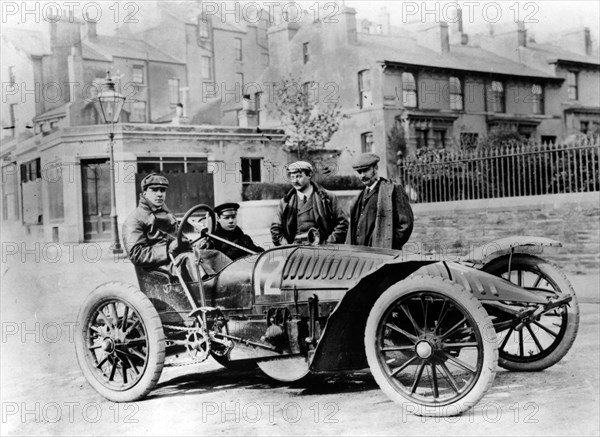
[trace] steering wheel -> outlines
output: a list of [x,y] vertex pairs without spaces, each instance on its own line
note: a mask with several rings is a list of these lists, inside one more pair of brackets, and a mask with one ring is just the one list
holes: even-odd
[[193,244],[205,235],[206,228],[200,227],[198,223],[206,218],[204,217],[200,218],[194,218],[193,215],[203,210],[209,218],[210,216],[210,227],[209,232],[214,234],[216,220],[215,219],[215,214],[212,208],[204,204],[198,204],[186,212],[179,225],[177,235],[177,245],[182,246],[184,233],[188,231],[190,226],[201,236],[190,242]]

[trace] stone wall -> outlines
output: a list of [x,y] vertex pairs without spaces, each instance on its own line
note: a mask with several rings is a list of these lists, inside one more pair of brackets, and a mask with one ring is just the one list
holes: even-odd
[[600,194],[596,192],[523,197],[422,204],[412,205],[415,216],[415,226],[410,242],[418,244],[425,250],[445,251],[445,253],[467,253],[471,247],[487,243],[495,239],[515,235],[541,236],[561,241],[564,247],[546,249],[543,255],[568,272],[598,272],[600,267]]

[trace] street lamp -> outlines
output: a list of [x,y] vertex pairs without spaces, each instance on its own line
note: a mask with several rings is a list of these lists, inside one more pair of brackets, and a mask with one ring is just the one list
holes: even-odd
[[109,130],[109,160],[111,193],[111,227],[113,242],[111,251],[115,254],[122,254],[123,250],[119,239],[116,202],[114,162],[113,141],[114,143],[114,125],[118,120],[126,98],[115,90],[115,84],[110,77],[108,70],[107,75],[103,88],[94,100],[97,110],[102,116]]

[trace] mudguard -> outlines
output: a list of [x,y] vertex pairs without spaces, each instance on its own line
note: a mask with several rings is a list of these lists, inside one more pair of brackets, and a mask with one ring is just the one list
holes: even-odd
[[369,312],[383,292],[391,286],[413,274],[420,275],[438,276],[461,285],[481,301],[511,301],[538,304],[543,304],[547,302],[544,297],[517,286],[505,280],[482,271],[456,263],[424,261],[414,261],[402,262],[396,259],[385,264],[361,278],[347,291],[329,318],[316,349],[310,366],[313,372],[363,368],[367,366],[363,343],[364,333]]
[[458,261],[469,266],[479,269],[493,260],[502,256],[512,253],[541,254],[545,247],[562,247],[562,243],[558,241],[544,237],[526,236],[512,236],[495,240],[473,249],[466,255],[459,258]]

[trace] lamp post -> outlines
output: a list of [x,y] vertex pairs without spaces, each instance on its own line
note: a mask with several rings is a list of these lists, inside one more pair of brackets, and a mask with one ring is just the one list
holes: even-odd
[[119,238],[116,202],[115,175],[114,168],[114,125],[118,120],[126,98],[115,90],[115,84],[110,77],[108,70],[106,80],[102,89],[94,100],[95,105],[102,116],[108,128],[109,134],[109,161],[110,175],[111,197],[111,227],[113,242],[111,251],[115,254],[121,254],[123,251]]

